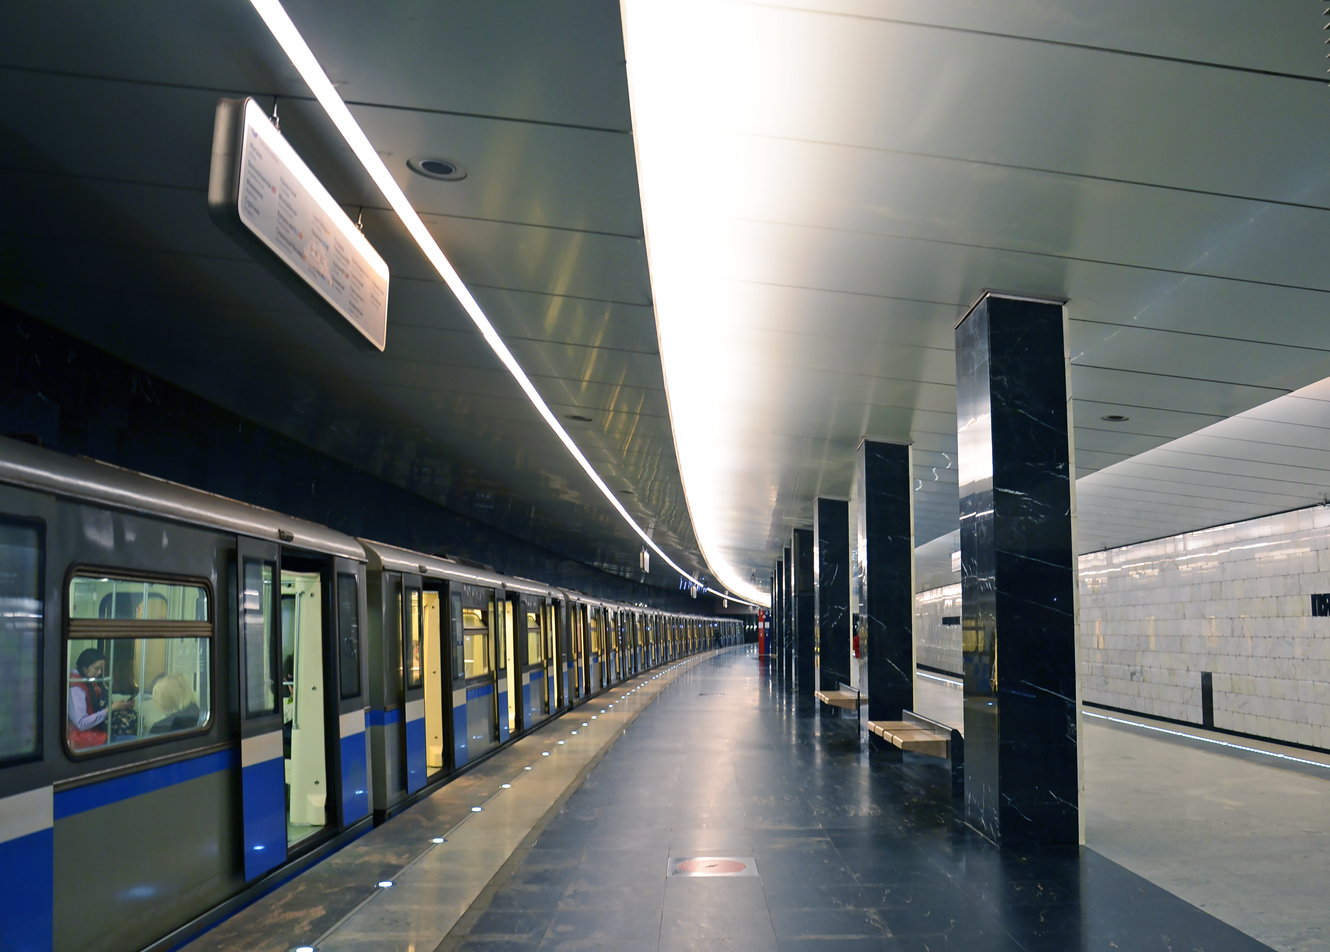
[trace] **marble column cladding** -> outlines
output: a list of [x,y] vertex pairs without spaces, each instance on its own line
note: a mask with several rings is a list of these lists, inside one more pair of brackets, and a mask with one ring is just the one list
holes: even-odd
[[912,448],[907,444],[863,441],[856,454],[857,506],[856,521],[857,597],[868,662],[868,715],[870,720],[899,720],[904,709],[913,709],[913,571],[914,549],[913,535]]
[[1070,430],[1064,315],[1060,304],[986,295],[957,327],[956,338],[965,738],[965,808],[967,822],[1002,845],[1076,844],[1079,838],[1076,678],[1076,635]]
[[815,603],[813,574],[814,560],[814,542],[812,529],[794,529],[791,537],[792,570],[793,670],[798,694],[811,695],[816,690],[814,649]]
[[790,630],[794,623],[790,616],[790,565],[790,546],[786,545],[781,560],[781,564],[785,570],[785,576],[781,581],[781,670],[788,678],[791,674],[790,652],[793,641],[794,633]]
[[771,629],[768,652],[774,661],[778,672],[781,668],[780,664],[784,614],[783,608],[784,594],[784,560],[777,560],[775,564],[772,593],[772,614]]
[[817,678],[820,688],[833,689],[850,682],[850,647],[849,508],[847,500],[818,498],[814,502],[814,537],[815,647],[818,669]]

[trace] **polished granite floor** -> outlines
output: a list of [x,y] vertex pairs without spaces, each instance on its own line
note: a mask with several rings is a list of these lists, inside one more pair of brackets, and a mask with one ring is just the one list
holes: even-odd
[[[812,703],[792,700],[749,649],[734,649],[694,666],[667,688],[637,718],[519,859],[506,864],[439,949],[593,952],[597,950],[895,950],[1158,950],[1162,952],[1235,952],[1268,948],[1090,849],[1002,853],[955,821],[946,772],[940,763],[908,755],[901,762],[861,752],[854,721],[816,711]],[[690,857],[733,857],[755,865],[757,876],[696,878],[666,875],[674,862]]]
[[[1281,952],[1330,952],[1330,922],[1325,899],[1330,867],[1330,755],[1132,715],[1087,709],[1083,719],[1085,832],[1088,847]],[[916,697],[922,714],[959,726],[962,710],[959,681],[921,672]]]

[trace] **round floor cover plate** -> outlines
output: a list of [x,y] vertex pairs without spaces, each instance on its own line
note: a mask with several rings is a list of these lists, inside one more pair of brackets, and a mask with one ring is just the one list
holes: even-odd
[[753,857],[727,857],[704,856],[700,857],[670,857],[668,876],[709,877],[757,876],[756,865]]

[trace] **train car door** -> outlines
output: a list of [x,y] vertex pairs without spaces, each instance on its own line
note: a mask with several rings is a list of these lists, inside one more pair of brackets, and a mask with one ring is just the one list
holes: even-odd
[[281,624],[279,601],[279,551],[278,544],[243,538],[237,539],[237,612],[240,656],[236,668],[240,678],[239,693],[243,710],[240,731],[244,875],[248,882],[285,862],[288,853],[285,765],[287,711],[290,705],[290,678],[283,676]]
[[573,623],[572,631],[575,669],[577,678],[577,698],[584,698],[590,694],[590,656],[587,638],[587,619],[588,607],[581,605],[573,605],[569,612]]
[[548,714],[547,696],[548,682],[546,666],[545,607],[542,599],[536,596],[521,595],[517,618],[519,630],[516,645],[520,660],[516,668],[520,684],[522,728],[528,729]]
[[[431,641],[426,638],[426,606],[420,575],[404,574],[402,590],[401,636],[403,683],[403,757],[406,791],[413,793],[423,788],[437,758],[439,770],[443,765],[443,712],[438,696],[439,663],[438,622],[439,609],[437,592],[434,596],[434,629]],[[435,684],[435,710],[430,711],[430,685]],[[434,749],[436,742],[439,748],[436,757]]]
[[497,595],[503,609],[496,618],[500,628],[497,634],[496,656],[499,660],[496,670],[500,743],[506,742],[512,734],[521,730],[521,713],[519,709],[520,691],[519,679],[520,663],[516,653],[516,616],[520,606],[519,595],[505,591]]
[[343,826],[350,826],[370,813],[368,759],[365,713],[363,654],[364,642],[363,621],[367,616],[365,589],[365,565],[337,557],[334,561],[335,634],[337,649],[335,653],[339,744],[337,748],[340,771],[340,818]]
[[586,619],[588,671],[588,694],[595,694],[604,687],[604,660],[602,638],[601,613],[597,606],[586,606]]
[[454,764],[460,767],[495,746],[500,741],[499,702],[497,694],[497,634],[502,624],[496,621],[496,600],[491,589],[455,584],[450,587],[453,639],[453,674]]
[[448,649],[451,629],[448,591],[443,586],[431,587],[420,592],[420,614],[422,670],[421,730],[424,747],[424,781],[428,782],[455,763],[455,742],[452,737],[452,707]]
[[558,611],[556,603],[552,600],[546,599],[542,609],[543,626],[545,647],[546,695],[545,715],[552,715],[558,711],[563,703],[561,687],[560,667],[561,655],[557,623]]

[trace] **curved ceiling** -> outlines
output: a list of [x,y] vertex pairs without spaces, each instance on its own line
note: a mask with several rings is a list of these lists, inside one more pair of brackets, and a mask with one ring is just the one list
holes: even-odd
[[[609,571],[639,577],[637,539],[546,426],[381,198],[250,5],[236,1],[103,3],[66,0],[8,10],[0,42],[0,133],[6,218],[0,225],[2,299],[259,423],[468,515]],[[635,519],[688,571],[703,572],[679,478],[659,360],[617,7],[592,0],[551,5],[536,2],[413,4],[292,0],[287,9],[386,164],[546,401]],[[356,353],[211,223],[204,202],[217,97],[245,95],[276,109],[284,134],[387,260],[392,272],[387,350],[382,355]],[[409,172],[408,159],[439,156],[459,161],[470,174],[461,182],[440,182]],[[654,559],[650,581],[675,588],[678,576]]]
[[[943,536],[957,526],[954,323],[985,288],[1068,300],[1077,475],[1108,473],[1129,458],[1330,375],[1325,328],[1330,287],[1321,247],[1330,197],[1321,7],[1302,4],[1056,0],[818,0],[767,2],[625,0],[625,36],[644,208],[664,367],[682,473],[702,549],[724,582],[741,591],[762,586],[792,527],[809,525],[814,496],[848,497],[856,445],[864,438],[914,442],[917,542]],[[1223,516],[1211,508],[1171,524]]]

